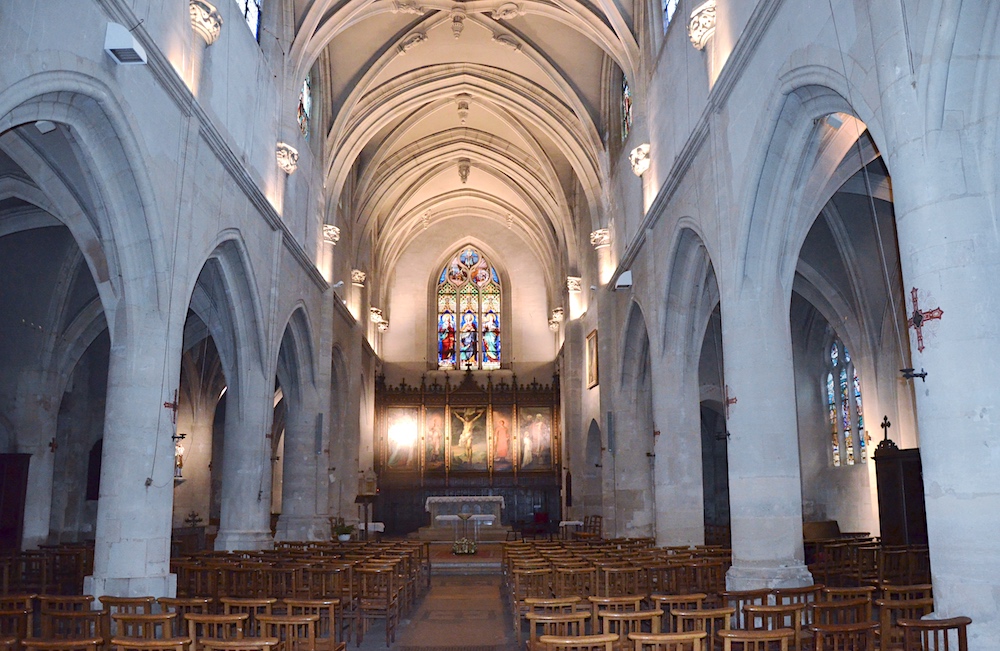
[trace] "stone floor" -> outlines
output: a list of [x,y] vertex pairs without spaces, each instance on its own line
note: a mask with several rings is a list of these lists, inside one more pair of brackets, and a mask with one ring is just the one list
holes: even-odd
[[[501,594],[501,580],[498,560],[494,562],[492,550],[480,548],[482,553],[472,559],[432,553],[432,575],[431,586],[410,612],[404,615],[397,630],[395,643],[386,648],[384,624],[377,621],[366,634],[360,649],[370,651],[389,649],[396,651],[516,651],[517,647],[508,610],[504,606]],[[357,641],[353,640],[347,649],[358,648]]]

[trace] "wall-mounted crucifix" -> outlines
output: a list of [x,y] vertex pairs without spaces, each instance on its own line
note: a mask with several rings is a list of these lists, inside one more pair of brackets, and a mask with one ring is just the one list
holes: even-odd
[[913,309],[912,313],[907,322],[909,327],[915,328],[917,336],[917,344],[918,351],[922,352],[924,348],[922,328],[925,322],[930,320],[941,319],[943,315],[943,310],[939,307],[925,311],[919,310],[918,293],[917,288],[912,288],[911,293],[911,298]]
[[172,402],[164,402],[162,406],[166,409],[170,409],[172,413],[171,416],[173,424],[176,424],[177,412],[179,407],[178,400],[178,393],[176,389],[174,392],[174,398]]
[[728,420],[730,410],[730,406],[736,404],[739,400],[735,397],[730,397],[730,388],[727,384],[724,387],[724,393],[726,416]]

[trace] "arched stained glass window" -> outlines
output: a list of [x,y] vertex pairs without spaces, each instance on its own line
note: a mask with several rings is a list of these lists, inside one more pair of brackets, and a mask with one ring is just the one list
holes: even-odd
[[858,461],[864,464],[867,460],[867,444],[860,384],[860,379],[848,350],[838,338],[831,345],[829,353],[830,370],[826,377],[827,410],[832,432],[831,445],[834,466],[853,465]]
[[440,274],[437,287],[437,337],[439,369],[498,369],[501,365],[501,316],[502,300],[500,279],[494,266],[478,249],[466,245],[447,263]]
[[621,130],[623,143],[627,139],[632,125],[632,96],[627,77],[623,74],[622,78],[621,101]]
[[297,112],[297,119],[301,133],[308,141],[310,133],[310,121],[312,114],[311,75],[307,75],[304,80],[300,93]]
[[679,3],[679,0],[662,0],[663,24],[663,31],[666,32]]
[[235,0],[238,7],[253,35],[255,39],[259,41],[260,21],[260,13],[262,0]]

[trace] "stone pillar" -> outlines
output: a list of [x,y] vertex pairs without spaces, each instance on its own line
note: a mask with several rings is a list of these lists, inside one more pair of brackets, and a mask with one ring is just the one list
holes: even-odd
[[240,372],[239,382],[227,391],[227,405],[223,452],[224,457],[220,511],[220,527],[215,546],[217,550],[258,550],[273,547],[273,539],[270,529],[271,482],[270,469],[271,441],[268,437],[273,416],[274,390],[274,377],[266,378],[260,368],[252,365],[250,369]]
[[654,436],[654,484],[656,511],[656,539],[658,545],[691,545],[704,543],[704,504],[698,367],[695,359],[693,369],[688,359],[689,350],[665,357],[653,386],[654,425],[661,434]]
[[[293,400],[289,405],[285,426],[284,450],[282,462],[284,468],[281,515],[277,524],[276,538],[280,540],[330,540],[330,530],[326,507],[325,495],[320,509],[319,499],[320,473],[326,475],[327,457],[323,450],[323,415],[314,409],[307,409],[301,400]],[[322,482],[325,492],[327,482]]]
[[128,329],[131,336],[121,335],[111,345],[102,463],[100,498],[98,504],[93,575],[85,578],[84,593],[94,595],[139,596],[173,596],[176,591],[176,577],[169,572],[174,455],[172,410],[164,407],[164,402],[173,402],[180,354],[180,342],[169,343],[165,324],[150,315],[141,323],[132,323]]
[[[1000,434],[997,398],[1000,394],[1000,376],[996,369],[1000,299],[1000,248],[996,228],[997,197],[981,191],[973,153],[977,132],[937,131],[902,146],[887,163],[892,175],[905,306],[909,317],[913,312],[912,292],[915,288],[920,310],[942,309],[941,318],[922,322],[922,351],[914,328],[909,328],[910,366],[928,373],[925,381],[913,380],[923,473],[936,617],[971,616],[969,649],[994,649],[1000,634],[1000,565],[996,539],[1000,526]],[[994,141],[984,141],[994,157]]]
[[724,349],[724,384],[728,386],[729,410],[727,421],[730,434],[728,452],[733,564],[727,576],[727,587],[734,590],[811,585],[812,578],[804,564],[801,505],[801,489],[794,382],[788,303],[780,287],[769,287],[763,291],[747,288],[727,302],[724,294],[721,311]]

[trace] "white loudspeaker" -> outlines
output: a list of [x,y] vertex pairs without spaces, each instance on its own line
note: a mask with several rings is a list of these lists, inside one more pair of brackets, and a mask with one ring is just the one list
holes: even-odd
[[147,56],[144,49],[133,35],[125,26],[109,21],[107,28],[104,49],[119,65],[141,65],[147,63]]

